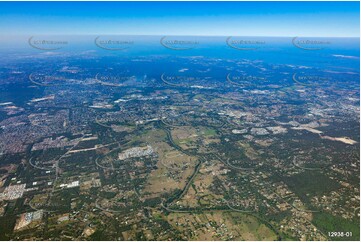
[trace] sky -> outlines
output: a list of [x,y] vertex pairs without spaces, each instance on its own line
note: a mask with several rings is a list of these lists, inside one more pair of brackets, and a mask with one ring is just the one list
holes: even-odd
[[0,35],[67,34],[75,35],[102,34],[157,35],[246,36],[285,36],[290,37],[295,36],[318,37],[359,37],[360,33],[359,11],[360,7],[359,2],[0,2]]

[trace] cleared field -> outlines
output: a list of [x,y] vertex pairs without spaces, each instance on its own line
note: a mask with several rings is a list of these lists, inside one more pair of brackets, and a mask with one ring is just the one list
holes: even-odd
[[171,132],[175,143],[184,149],[196,148],[199,145],[204,147],[207,146],[212,143],[216,143],[220,142],[219,138],[217,138],[217,134],[215,130],[211,128],[205,127],[200,127],[196,128],[192,127],[178,127],[173,129]]
[[210,189],[215,177],[220,176],[226,171],[222,167],[222,163],[215,161],[209,161],[201,165],[200,171],[195,178],[192,185],[188,191],[182,199],[178,201],[176,205],[186,207],[192,208],[202,206],[215,206],[220,204],[222,200],[223,196],[218,196],[213,193]]
[[157,168],[150,173],[148,177],[147,183],[142,193],[148,198],[152,198],[161,196],[163,194],[170,193],[177,189],[181,189],[185,186],[188,179],[191,175],[198,160],[195,157],[189,156],[177,150],[164,141],[165,137],[163,131],[155,130],[147,132],[147,136],[142,139],[146,139],[148,143],[152,146],[157,153],[158,157]]
[[276,240],[277,238],[274,232],[256,218],[250,215],[241,214],[233,212],[227,212],[216,211],[212,212],[199,214],[190,214],[180,213],[170,214],[167,218],[168,222],[177,229],[188,234],[187,240],[203,240],[207,241],[212,240],[248,240],[252,241],[263,240]]

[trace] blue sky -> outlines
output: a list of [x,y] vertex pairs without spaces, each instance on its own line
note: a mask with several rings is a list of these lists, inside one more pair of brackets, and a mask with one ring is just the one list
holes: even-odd
[[158,35],[201,35],[224,36],[234,35],[247,36],[309,36],[332,37],[359,37],[359,2],[0,2],[0,34],[13,35],[22,34],[26,35],[43,34],[113,34]]

